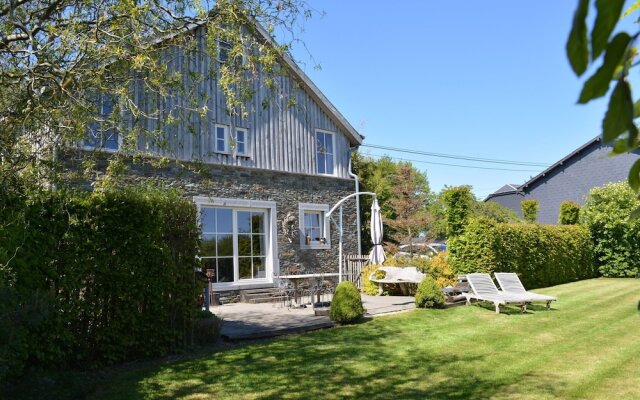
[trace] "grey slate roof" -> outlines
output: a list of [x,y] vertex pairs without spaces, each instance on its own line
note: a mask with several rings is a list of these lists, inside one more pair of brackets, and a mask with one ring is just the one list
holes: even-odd
[[485,202],[496,196],[517,193],[522,191],[543,178],[558,168],[564,165],[568,161],[580,154],[595,143],[602,141],[600,134],[569,154],[526,182],[521,185],[508,184],[501,187],[501,188],[490,194],[484,199]]

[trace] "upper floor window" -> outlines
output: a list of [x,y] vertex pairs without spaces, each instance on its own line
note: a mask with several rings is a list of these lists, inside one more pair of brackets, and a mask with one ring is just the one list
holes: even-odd
[[225,63],[229,58],[229,53],[231,52],[232,46],[230,43],[219,39],[218,42],[217,49],[218,53],[217,57],[219,62],[221,63]]
[[335,163],[334,157],[335,153],[334,141],[334,134],[326,131],[316,130],[317,149],[316,153],[317,165],[317,172],[320,174],[334,175]]
[[97,109],[99,116],[89,124],[87,133],[83,143],[86,147],[114,150],[118,150],[119,146],[119,136],[113,121],[113,114],[115,106],[115,101],[112,96],[104,94],[97,101]]
[[249,137],[248,130],[244,128],[235,128],[235,145],[236,155],[243,156],[249,156]]
[[222,153],[228,153],[229,144],[228,143],[228,127],[223,125],[216,125],[215,128],[215,147],[214,145],[215,152]]

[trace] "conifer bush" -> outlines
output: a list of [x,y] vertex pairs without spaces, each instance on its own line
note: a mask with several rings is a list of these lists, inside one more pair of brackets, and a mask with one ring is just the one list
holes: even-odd
[[529,223],[533,223],[537,222],[537,217],[539,209],[539,205],[538,201],[534,199],[524,200],[520,203],[523,216],[524,220]]
[[559,213],[558,223],[562,225],[573,225],[579,223],[580,206],[574,202],[568,200],[561,203]]
[[362,303],[360,294],[355,284],[351,282],[343,281],[337,287],[330,306],[330,319],[339,323],[348,323],[356,321],[363,316],[365,311]]

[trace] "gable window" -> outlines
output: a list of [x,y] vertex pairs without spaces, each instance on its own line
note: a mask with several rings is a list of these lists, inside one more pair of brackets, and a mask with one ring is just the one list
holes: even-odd
[[114,111],[115,101],[111,95],[103,95],[97,102],[97,109],[99,116],[96,121],[93,121],[89,124],[85,139],[83,141],[84,147],[112,150],[118,150],[119,146],[119,136],[117,131],[113,125],[113,121],[112,115]]
[[329,224],[326,214],[329,210],[328,205],[319,204],[299,203],[299,220],[300,242],[301,248],[314,249],[326,249],[330,248]]
[[277,252],[273,239],[275,226],[272,216],[276,214],[274,202],[227,199],[194,198],[199,207],[201,234],[200,258],[204,269],[211,269],[215,271],[213,282],[219,284],[234,284],[268,280],[272,273],[274,256]]
[[235,145],[236,155],[241,156],[249,156],[249,139],[248,130],[244,128],[235,128]]
[[330,132],[320,130],[316,130],[316,144],[317,148],[316,153],[317,171],[319,174],[334,175],[335,166],[334,165],[335,162],[334,157],[335,152],[334,143],[334,134]]
[[218,61],[221,63],[225,63],[229,58],[229,54],[231,51],[232,47],[230,43],[219,39],[218,42],[217,48],[218,54]]
[[215,144],[214,148],[215,152],[222,153],[228,153],[228,127],[223,125],[215,125]]

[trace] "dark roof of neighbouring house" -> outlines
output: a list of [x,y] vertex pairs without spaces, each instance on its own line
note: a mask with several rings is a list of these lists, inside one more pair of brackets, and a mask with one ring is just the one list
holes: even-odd
[[533,177],[523,184],[519,186],[517,185],[505,185],[493,193],[487,196],[484,201],[487,201],[494,197],[521,192],[525,189],[548,175],[558,168],[562,166],[567,162],[584,152],[584,151],[602,140],[601,136],[597,136],[581,146],[537,175]]

